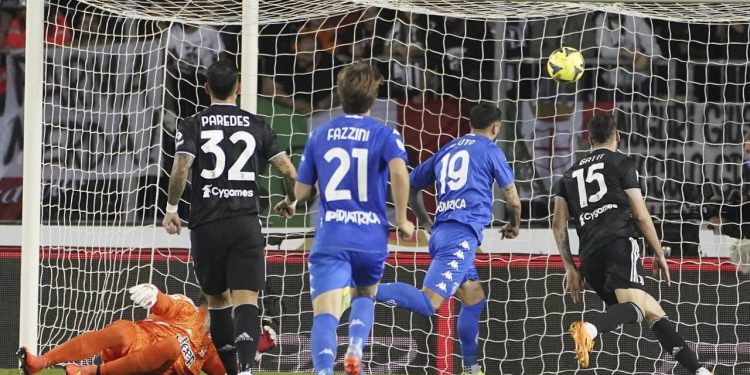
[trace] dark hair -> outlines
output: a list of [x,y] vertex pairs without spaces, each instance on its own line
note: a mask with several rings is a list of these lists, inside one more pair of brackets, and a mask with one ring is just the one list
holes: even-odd
[[473,107],[470,112],[470,120],[472,128],[482,130],[486,129],[494,123],[502,120],[502,113],[500,109],[494,105],[486,103],[480,103]]
[[589,138],[596,144],[601,144],[607,142],[614,134],[617,130],[617,125],[614,116],[610,114],[602,114],[594,116],[588,123]]
[[356,62],[345,67],[338,73],[337,80],[338,85],[337,90],[342,106],[344,113],[351,114],[359,114],[367,112],[371,107],[377,95],[379,87],[383,81],[383,77],[379,71],[367,63],[363,62]]
[[208,87],[212,95],[219,100],[223,100],[228,98],[232,94],[239,77],[239,73],[234,63],[228,60],[220,60],[213,63],[207,70],[206,74]]

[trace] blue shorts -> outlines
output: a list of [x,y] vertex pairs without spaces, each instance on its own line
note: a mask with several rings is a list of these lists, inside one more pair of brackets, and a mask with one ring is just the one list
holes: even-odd
[[384,271],[384,264],[388,255],[387,251],[377,252],[371,252],[340,250],[336,251],[313,251],[308,259],[311,299],[313,300],[320,294],[333,290],[350,286],[359,286],[364,287],[374,285],[380,282]]
[[443,223],[433,228],[429,242],[429,251],[432,261],[422,285],[446,299],[450,298],[465,281],[472,280],[479,280],[479,276],[474,265],[475,252],[478,246],[478,240],[474,231],[466,225],[455,223]]

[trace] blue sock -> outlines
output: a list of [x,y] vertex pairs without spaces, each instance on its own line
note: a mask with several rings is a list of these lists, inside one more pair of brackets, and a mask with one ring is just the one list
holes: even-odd
[[463,305],[460,310],[456,328],[460,341],[464,367],[469,367],[478,364],[477,357],[479,326],[480,317],[487,300],[483,298],[481,301],[469,306]]
[[337,337],[336,330],[338,326],[338,319],[334,316],[330,314],[320,314],[313,317],[313,323],[311,333],[311,347],[314,369],[316,374],[332,374],[334,363],[336,357],[337,343]]
[[431,316],[435,314],[435,310],[432,305],[428,297],[421,291],[409,284],[397,282],[393,283],[381,284],[378,289],[375,299],[379,302],[390,304],[408,309],[424,316]]
[[374,302],[371,298],[359,296],[352,299],[351,304],[351,308],[349,320],[349,330],[350,344],[356,347],[361,351],[363,350],[370,333],[374,317]]

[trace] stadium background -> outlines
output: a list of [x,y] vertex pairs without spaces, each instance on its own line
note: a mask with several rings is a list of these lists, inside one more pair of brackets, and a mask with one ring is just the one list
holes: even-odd
[[[707,343],[697,349],[726,370],[737,362],[734,373],[750,372],[750,323],[750,279],[726,259],[732,240],[706,230],[706,218],[728,203],[728,192],[744,184],[742,144],[750,112],[747,105],[748,23],[711,24],[640,17],[647,27],[633,34],[651,58],[646,71],[632,75],[632,63],[600,56],[597,19],[606,12],[591,11],[556,17],[519,18],[503,22],[471,20],[462,33],[448,17],[422,16],[415,21],[429,53],[410,63],[415,67],[430,68],[440,73],[414,94],[407,84],[389,76],[388,91],[381,97],[388,123],[403,133],[413,164],[430,155],[438,146],[467,131],[466,113],[477,100],[497,100],[507,115],[501,146],[513,164],[524,199],[524,231],[531,237],[546,237],[550,181],[587,148],[583,124],[594,112],[614,110],[623,133],[622,149],[637,161],[650,208],[662,236],[670,246],[677,287],[667,288],[650,278],[648,287],[665,301],[666,309],[689,340]],[[197,111],[206,101],[200,94],[200,76],[170,72],[162,94],[153,67],[163,65],[180,72],[183,57],[177,52],[162,53],[167,26],[151,21],[136,22],[132,33],[146,35],[133,42],[121,34],[127,21],[72,0],[52,1],[48,11],[47,67],[79,62],[71,76],[49,67],[45,72],[49,134],[63,134],[44,138],[46,164],[85,171],[46,182],[42,204],[44,224],[73,226],[100,225],[149,225],[160,221],[174,122]],[[482,322],[482,348],[489,373],[534,374],[573,371],[575,363],[563,335],[570,319],[602,309],[601,303],[588,293],[585,305],[575,306],[562,296],[562,270],[550,244],[532,240],[522,244],[511,242],[484,247],[478,266],[491,300]],[[140,310],[110,308],[127,305],[123,286],[152,277],[157,285],[196,296],[192,281],[184,248],[97,248],[93,246],[83,249],[50,247],[42,253],[41,343],[59,342],[83,327],[100,326],[110,319],[142,316]],[[458,346],[449,336],[459,304],[442,310],[441,317],[425,319],[379,305],[372,361],[373,369],[413,373],[459,370]],[[23,50],[11,44],[12,25],[24,8],[6,1],[0,18],[11,15],[2,52],[7,76],[0,130],[0,217],[13,229],[20,217],[22,120]],[[264,369],[290,371],[310,369],[304,349],[311,319],[301,244],[269,256],[269,282],[280,300],[282,347],[261,362]],[[283,70],[284,57],[293,56],[302,35],[345,34],[367,20],[363,9],[319,20],[268,24],[261,27],[259,77],[273,79],[295,74]],[[674,364],[660,355],[661,349],[642,327],[631,327],[606,339],[596,358],[598,368],[579,373],[669,373]],[[4,337],[14,338],[0,342],[0,367],[12,367],[17,333],[20,265],[17,244],[3,235],[0,263]],[[257,112],[267,117],[296,162],[312,125],[337,113],[329,108],[319,108],[308,115],[261,92]],[[594,66],[577,86],[556,86],[543,77],[544,57],[560,42],[580,48]],[[150,106],[144,114],[91,118],[92,100],[109,103],[108,90],[142,103],[166,101],[163,118]],[[419,283],[429,262],[420,252],[395,255],[384,279]],[[238,26],[201,27],[202,32],[217,32],[224,45],[198,44],[218,55],[236,59],[239,44]],[[88,146],[107,155],[136,150],[147,167],[133,176],[112,166],[118,161],[85,150]],[[292,230],[310,226],[311,217],[305,212],[289,222],[266,215],[268,227]],[[399,12],[378,8],[373,19],[387,28],[399,22]],[[279,179],[267,179],[260,185],[272,200],[282,196]],[[84,15],[98,15],[99,29],[81,33]],[[85,81],[97,82],[84,93],[59,90]],[[615,71],[629,76],[632,81],[611,83],[606,76]],[[101,79],[114,68],[128,84]],[[457,39],[465,46],[460,57],[447,49]],[[110,278],[120,261],[128,267],[122,278]],[[379,66],[391,74],[392,59],[379,56]],[[110,294],[103,299],[94,292],[105,283]],[[66,103],[67,112],[54,112],[52,103]],[[502,202],[497,201],[496,219],[504,219]],[[116,37],[97,41],[93,32]],[[106,126],[129,130],[124,137]],[[114,183],[96,175],[118,175]],[[318,39],[317,53],[329,51]],[[331,90],[325,83],[314,91]]]

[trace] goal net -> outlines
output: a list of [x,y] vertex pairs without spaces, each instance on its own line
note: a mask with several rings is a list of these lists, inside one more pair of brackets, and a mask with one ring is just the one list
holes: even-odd
[[[503,201],[496,199],[494,224],[488,229],[476,263],[489,299],[481,320],[480,353],[487,374],[626,373],[630,374],[683,373],[645,325],[632,325],[604,336],[594,351],[590,369],[579,371],[566,330],[570,322],[603,310],[604,305],[590,290],[577,306],[564,294],[562,265],[549,230],[551,185],[589,149],[584,124],[596,113],[613,112],[620,126],[620,150],[635,160],[648,206],[663,241],[671,250],[672,287],[649,277],[646,284],[704,363],[717,365],[717,373],[738,374],[750,372],[750,279],[729,258],[737,241],[730,236],[743,200],[742,186],[750,170],[742,142],[748,135],[750,4],[643,4],[464,1],[260,1],[258,49],[241,54],[243,5],[240,1],[46,0],[45,21],[43,123],[42,239],[38,344],[41,352],[77,334],[102,327],[117,318],[136,319],[144,315],[127,300],[126,287],[151,281],[167,292],[197,297],[198,289],[189,258],[189,236],[168,237],[160,226],[173,154],[175,124],[210,104],[203,89],[205,68],[218,58],[257,63],[258,76],[241,75],[244,82],[257,81],[257,112],[266,118],[296,165],[311,129],[342,113],[334,92],[336,71],[353,60],[371,61],[386,77],[371,114],[402,133],[412,166],[432,155],[439,146],[468,131],[468,111],[479,101],[493,102],[503,109],[505,120],[498,142],[513,166],[524,207],[520,238],[500,241],[497,229],[506,218]],[[261,370],[295,372],[312,370],[309,340],[312,313],[305,260],[318,210],[315,202],[300,203],[298,216],[286,221],[267,210],[284,196],[280,177],[270,172],[260,180],[263,226],[269,237],[266,313],[279,335],[279,347],[261,357]],[[420,373],[460,373],[461,357],[454,327],[461,303],[450,301],[431,319],[379,304],[364,364],[371,372]],[[413,242],[393,242],[384,281],[400,280],[420,286],[429,263],[425,232]],[[546,76],[546,56],[564,44],[582,51],[587,61],[583,78],[575,84],[557,84]],[[724,235],[707,229],[711,217],[724,217]],[[434,210],[434,194],[426,193],[426,206]],[[183,199],[180,212],[184,218],[190,205]],[[14,64],[15,74],[23,74],[23,64]],[[22,61],[22,52],[7,58]],[[343,318],[339,336],[347,332]]]

